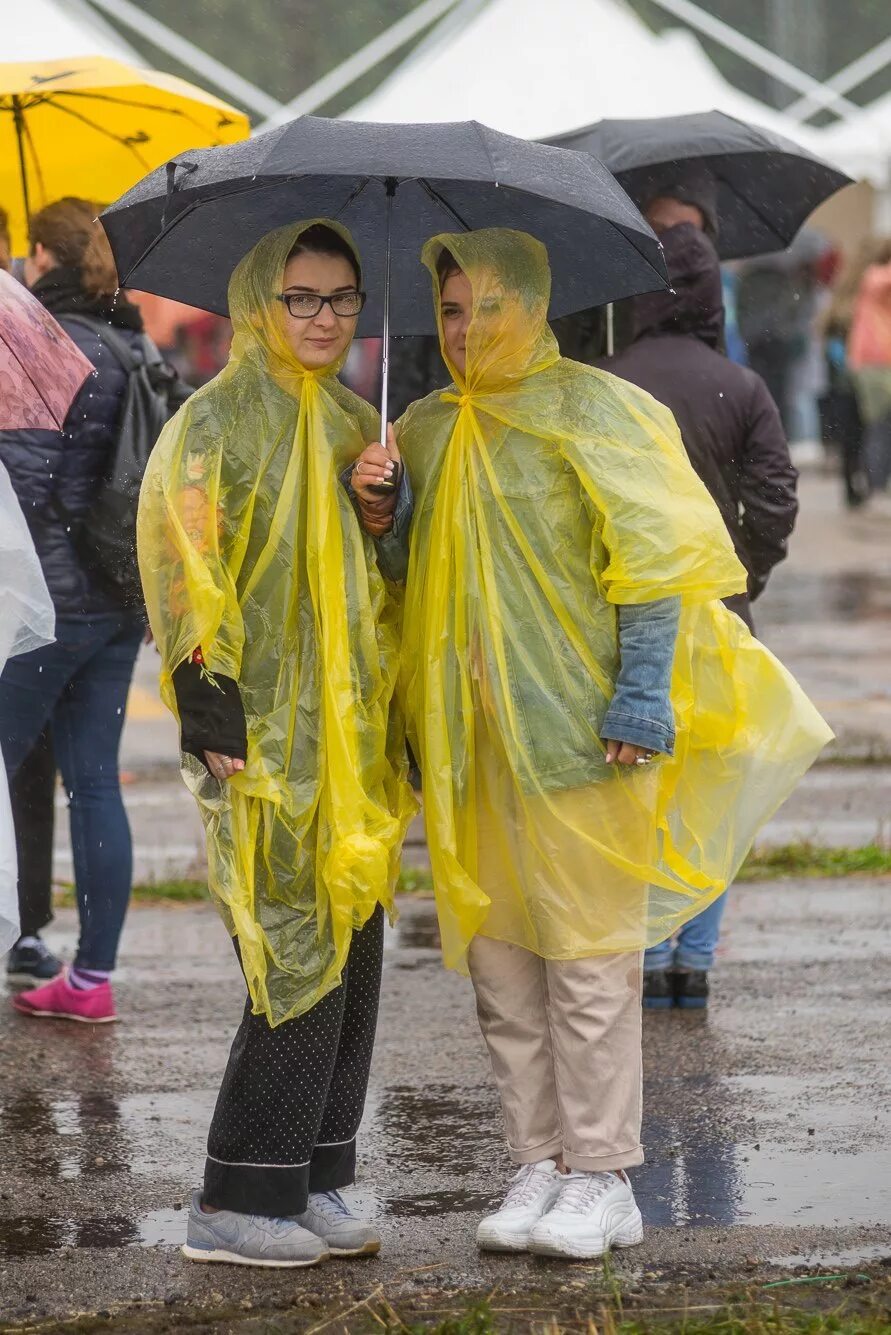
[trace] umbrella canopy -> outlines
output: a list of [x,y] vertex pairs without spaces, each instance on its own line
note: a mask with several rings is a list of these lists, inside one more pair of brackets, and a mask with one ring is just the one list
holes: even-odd
[[547,143],[593,155],[610,168],[640,209],[659,193],[670,193],[670,187],[692,185],[713,190],[718,226],[717,249],[724,260],[766,253],[786,247],[812,210],[852,179],[780,134],[744,122],[717,110],[693,114],[643,119],[608,120],[548,139]]
[[52,316],[26,288],[5,271],[0,270],[0,430],[35,428],[57,430],[61,428],[74,397],[94,368]]
[[250,126],[244,114],[193,85],[163,73],[133,67],[113,59],[89,56],[65,60],[0,64],[0,202],[10,215],[14,252],[23,254],[27,236],[27,217],[45,204],[69,194],[106,202],[115,199],[146,172],[186,148],[225,144],[247,137]]
[[149,175],[101,216],[124,284],[225,314],[228,280],[236,264],[267,231],[297,219],[323,217],[334,218],[352,232],[364,264],[363,283],[370,297],[358,325],[359,336],[383,333],[388,257],[392,251],[391,333],[435,333],[429,276],[419,260],[423,243],[436,232],[507,226],[529,232],[548,245],[553,273],[552,316],[668,285],[658,239],[607,170],[593,159],[503,135],[477,123],[384,125],[304,117],[240,144],[188,154]]

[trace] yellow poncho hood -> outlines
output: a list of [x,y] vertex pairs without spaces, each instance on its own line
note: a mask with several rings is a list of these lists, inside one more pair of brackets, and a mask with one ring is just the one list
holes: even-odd
[[[728,886],[762,822],[776,809],[831,734],[786,671],[717,600],[745,589],[746,578],[714,503],[690,465],[671,414],[647,394],[603,372],[561,359],[546,320],[551,280],[544,246],[524,233],[495,229],[436,237],[424,249],[439,311],[438,259],[447,250],[471,283],[473,299],[463,375],[449,360],[440,318],[440,336],[454,385],[411,406],[398,426],[399,442],[415,491],[416,503],[404,622],[402,679],[411,739],[422,768],[427,829],[446,963],[460,967],[477,932],[559,959],[638,949],[663,939]],[[683,600],[671,693],[677,734],[674,756],[642,769],[607,768],[600,729],[620,668],[616,604],[641,604],[673,595]]]
[[391,907],[402,837],[412,804],[404,778],[403,745],[390,709],[398,652],[394,609],[338,475],[379,434],[376,413],[335,379],[340,363],[315,372],[301,367],[285,338],[280,292],[286,259],[310,221],[279,229],[264,237],[235,269],[228,293],[234,333],[230,363],[216,379],[195,394],[166,427],[151,457],[141,495],[138,529],[139,558],[150,621],[162,660],[161,685],[165,702],[176,712],[171,672],[200,646],[207,669],[236,679],[247,716],[247,768],[222,785],[191,757],[184,757],[184,775],[198,802],[207,832],[210,887],[238,944],[255,1011],[276,1024],[308,1009],[339,981],[353,930],[364,924],[379,902]]

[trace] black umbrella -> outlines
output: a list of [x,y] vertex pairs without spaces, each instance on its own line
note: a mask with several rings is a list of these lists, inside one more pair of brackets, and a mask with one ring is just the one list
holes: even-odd
[[[330,217],[350,228],[362,257],[368,302],[359,322],[358,335],[386,335],[430,333],[435,331],[428,274],[418,259],[423,243],[436,232],[510,226],[533,234],[548,246],[553,274],[552,317],[668,285],[659,242],[609,172],[596,160],[507,136],[475,123],[389,125],[304,117],[240,143],[184,154],[148,175],[102,215],[122,284],[226,314],[228,281],[237,262],[269,230],[301,218]],[[386,351],[382,419],[386,421]]]
[[718,226],[717,247],[722,260],[757,255],[785,248],[813,209],[852,179],[779,134],[745,123],[718,111],[645,119],[607,120],[547,140],[549,144],[590,154],[608,166],[641,210],[658,194],[671,193],[671,187],[711,193]]

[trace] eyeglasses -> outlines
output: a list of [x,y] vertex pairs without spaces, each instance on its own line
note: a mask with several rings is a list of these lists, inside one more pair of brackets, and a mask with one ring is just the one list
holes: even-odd
[[284,303],[292,318],[309,319],[318,315],[326,304],[330,305],[334,314],[340,317],[355,317],[360,314],[366,302],[366,293],[358,290],[340,292],[325,296],[316,293],[298,292],[279,294],[278,299]]

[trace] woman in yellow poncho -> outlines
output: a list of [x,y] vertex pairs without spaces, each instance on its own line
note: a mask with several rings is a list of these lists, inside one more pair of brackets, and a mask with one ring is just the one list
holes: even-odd
[[425,814],[445,962],[469,969],[501,1099],[511,1156],[519,1168],[502,1208],[479,1226],[481,1247],[587,1257],[641,1240],[641,1219],[624,1170],[641,1162],[640,950],[665,937],[725,889],[759,828],[828,739],[828,730],[791,678],[718,600],[745,589],[745,576],[714,503],[690,466],[671,415],[649,396],[603,372],[561,359],[546,321],[551,281],[545,248],[522,232],[490,230],[434,238],[422,257],[433,276],[443,355],[455,383],[409,407],[396,433],[416,498],[404,618],[403,683],[410,736],[423,776]]
[[384,913],[391,905],[400,848],[411,805],[391,702],[396,673],[395,617],[368,538],[364,537],[338,475],[379,434],[375,413],[334,378],[346,356],[364,300],[359,262],[348,234],[331,222],[284,227],[263,238],[235,269],[228,294],[234,334],[230,363],[216,379],[194,395],[163,432],[146,472],[139,512],[139,557],[150,620],[162,658],[162,694],[181,722],[184,775],[198,802],[207,832],[210,888],[234,937],[250,995],[225,1074],[209,1136],[203,1195],[193,1194],[186,1253],[194,1259],[281,1265],[311,1264],[329,1255],[377,1251],[377,1232],[351,1215],[336,1189],[351,1182],[376,1020]]

